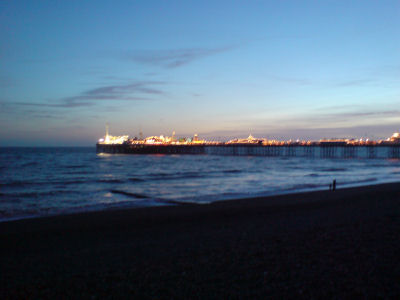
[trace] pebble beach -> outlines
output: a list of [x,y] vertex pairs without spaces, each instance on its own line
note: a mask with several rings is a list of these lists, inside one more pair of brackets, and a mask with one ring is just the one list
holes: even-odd
[[216,202],[209,204],[197,204],[104,211],[4,222],[0,223],[0,280],[0,295],[1,299],[32,298],[105,298],[126,297],[140,299],[303,298],[397,298],[400,294],[399,234],[400,230],[400,183],[393,183],[353,188]]

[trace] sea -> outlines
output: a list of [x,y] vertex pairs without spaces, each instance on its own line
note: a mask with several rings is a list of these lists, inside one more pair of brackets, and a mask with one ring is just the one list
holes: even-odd
[[204,204],[216,201],[328,189],[330,183],[335,179],[339,188],[400,181],[400,160],[379,158],[372,159],[362,158],[357,159],[286,157],[204,155],[157,155],[97,154],[95,147],[81,148],[13,148],[1,147],[0,152],[0,221],[91,211],[193,203]]

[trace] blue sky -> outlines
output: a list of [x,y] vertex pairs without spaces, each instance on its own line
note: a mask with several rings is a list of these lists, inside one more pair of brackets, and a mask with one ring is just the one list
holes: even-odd
[[196,133],[209,139],[253,136],[281,139],[317,139],[325,137],[356,137],[385,138],[400,129],[400,1],[84,1],[6,1],[0,4],[0,145],[43,146],[93,145],[104,133],[105,122],[109,122],[111,134],[137,136],[140,130],[146,135],[170,135],[174,130],[178,136],[190,136]]

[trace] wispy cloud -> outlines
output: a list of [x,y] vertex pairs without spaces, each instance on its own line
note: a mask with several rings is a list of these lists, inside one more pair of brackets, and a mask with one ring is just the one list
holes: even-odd
[[307,116],[307,120],[313,120],[317,121],[318,120],[328,122],[328,121],[337,122],[345,120],[355,122],[358,120],[365,120],[367,117],[369,120],[379,118],[400,118],[400,110],[361,110],[359,111],[344,111],[328,112],[316,114]]
[[[289,121],[289,124],[294,125],[298,125],[299,127],[314,128],[339,128],[344,127],[367,126],[372,126],[395,123],[400,123],[400,110],[396,110],[374,109],[376,110],[368,109],[362,109],[364,110],[352,111],[340,111],[330,112],[328,111],[316,114],[309,114]],[[294,129],[297,126],[293,126]]]
[[9,105],[23,106],[34,107],[39,107],[58,108],[69,108],[86,106],[90,106],[95,105],[95,103],[85,102],[80,102],[66,101],[62,103],[37,103],[21,102],[17,102],[9,103]]
[[7,103],[7,105],[25,106],[34,107],[63,108],[72,108],[90,106],[94,106],[100,101],[104,102],[109,101],[134,101],[151,100],[154,96],[165,95],[165,92],[157,86],[165,84],[165,82],[159,81],[136,81],[128,84],[114,85],[106,85],[84,91],[80,94],[50,101],[37,103],[27,102],[19,102]]
[[335,85],[335,86],[340,87],[346,87],[361,86],[374,84],[378,81],[376,79],[368,78],[364,78],[362,79],[357,79],[349,80],[338,82]]
[[325,137],[363,137],[363,136],[384,138],[390,135],[394,131],[398,130],[400,123],[400,110],[396,109],[392,110],[388,109],[372,107],[361,109],[350,106],[332,110],[330,107],[323,111],[321,109],[302,114],[294,114],[265,117],[265,116],[250,117],[243,119],[229,119],[219,125],[222,130],[205,130],[199,133],[207,137],[222,137],[226,138],[235,137],[244,137],[250,133],[256,136],[272,138],[285,139],[306,138],[317,139]]
[[64,98],[62,100],[65,105],[90,104],[86,101],[119,100],[129,101],[144,100],[150,100],[149,96],[158,95],[162,95],[166,93],[159,88],[153,87],[156,85],[164,84],[164,82],[156,81],[140,81],[122,85],[109,85],[96,88],[85,91],[78,95]]
[[396,84],[400,81],[400,66],[395,64],[388,66],[381,66],[370,69],[363,70],[363,71],[358,77],[354,78],[349,78],[342,80],[336,80],[331,84],[335,87],[344,87],[344,88],[348,87],[369,86],[386,86]]
[[224,52],[237,48],[234,46],[224,46],[226,47],[214,48],[197,48],[181,49],[169,50],[157,51],[153,50],[143,51],[134,51],[124,54],[122,58],[139,63],[145,64],[154,65],[166,68],[176,68],[190,63],[194,61],[205,57]]

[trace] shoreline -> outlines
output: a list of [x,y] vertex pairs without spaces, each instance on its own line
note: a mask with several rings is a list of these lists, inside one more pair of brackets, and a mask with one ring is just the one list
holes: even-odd
[[[266,200],[274,197],[308,193],[321,192],[328,191],[328,183],[325,190],[322,186],[313,188],[302,188],[294,190],[282,190],[246,197],[243,196],[231,197],[232,198],[221,196],[222,200],[213,200],[209,202],[202,203],[179,201],[164,199],[157,203],[157,199],[151,200],[157,204],[152,203],[151,205],[138,205],[134,203],[130,204],[130,201],[123,202],[114,206],[112,203],[109,207],[105,206],[101,207],[102,204],[93,205],[89,209],[85,208],[71,208],[67,209],[63,212],[56,212],[47,214],[27,215],[17,216],[0,219],[0,224],[2,223],[13,222],[21,220],[28,220],[64,216],[86,214],[101,212],[109,212],[123,210],[132,210],[147,208],[155,208],[167,206],[208,205],[215,203],[230,201],[243,201],[261,198]],[[394,184],[398,181],[378,182],[373,184],[369,181],[363,181],[365,182],[350,183],[346,183],[337,187],[337,190],[343,190],[390,184]],[[214,199],[218,197],[213,195]]]
[[390,183],[327,191],[308,192],[267,197],[220,201],[204,205],[165,206],[103,211],[20,220],[0,223],[0,266],[3,271],[0,276],[0,297],[5,298],[22,298],[26,297],[47,298],[62,295],[67,298],[76,297],[130,296],[144,298],[227,298],[269,297],[274,298],[357,297],[397,297],[400,293],[398,282],[400,275],[400,242],[398,238],[400,227],[400,183]]

